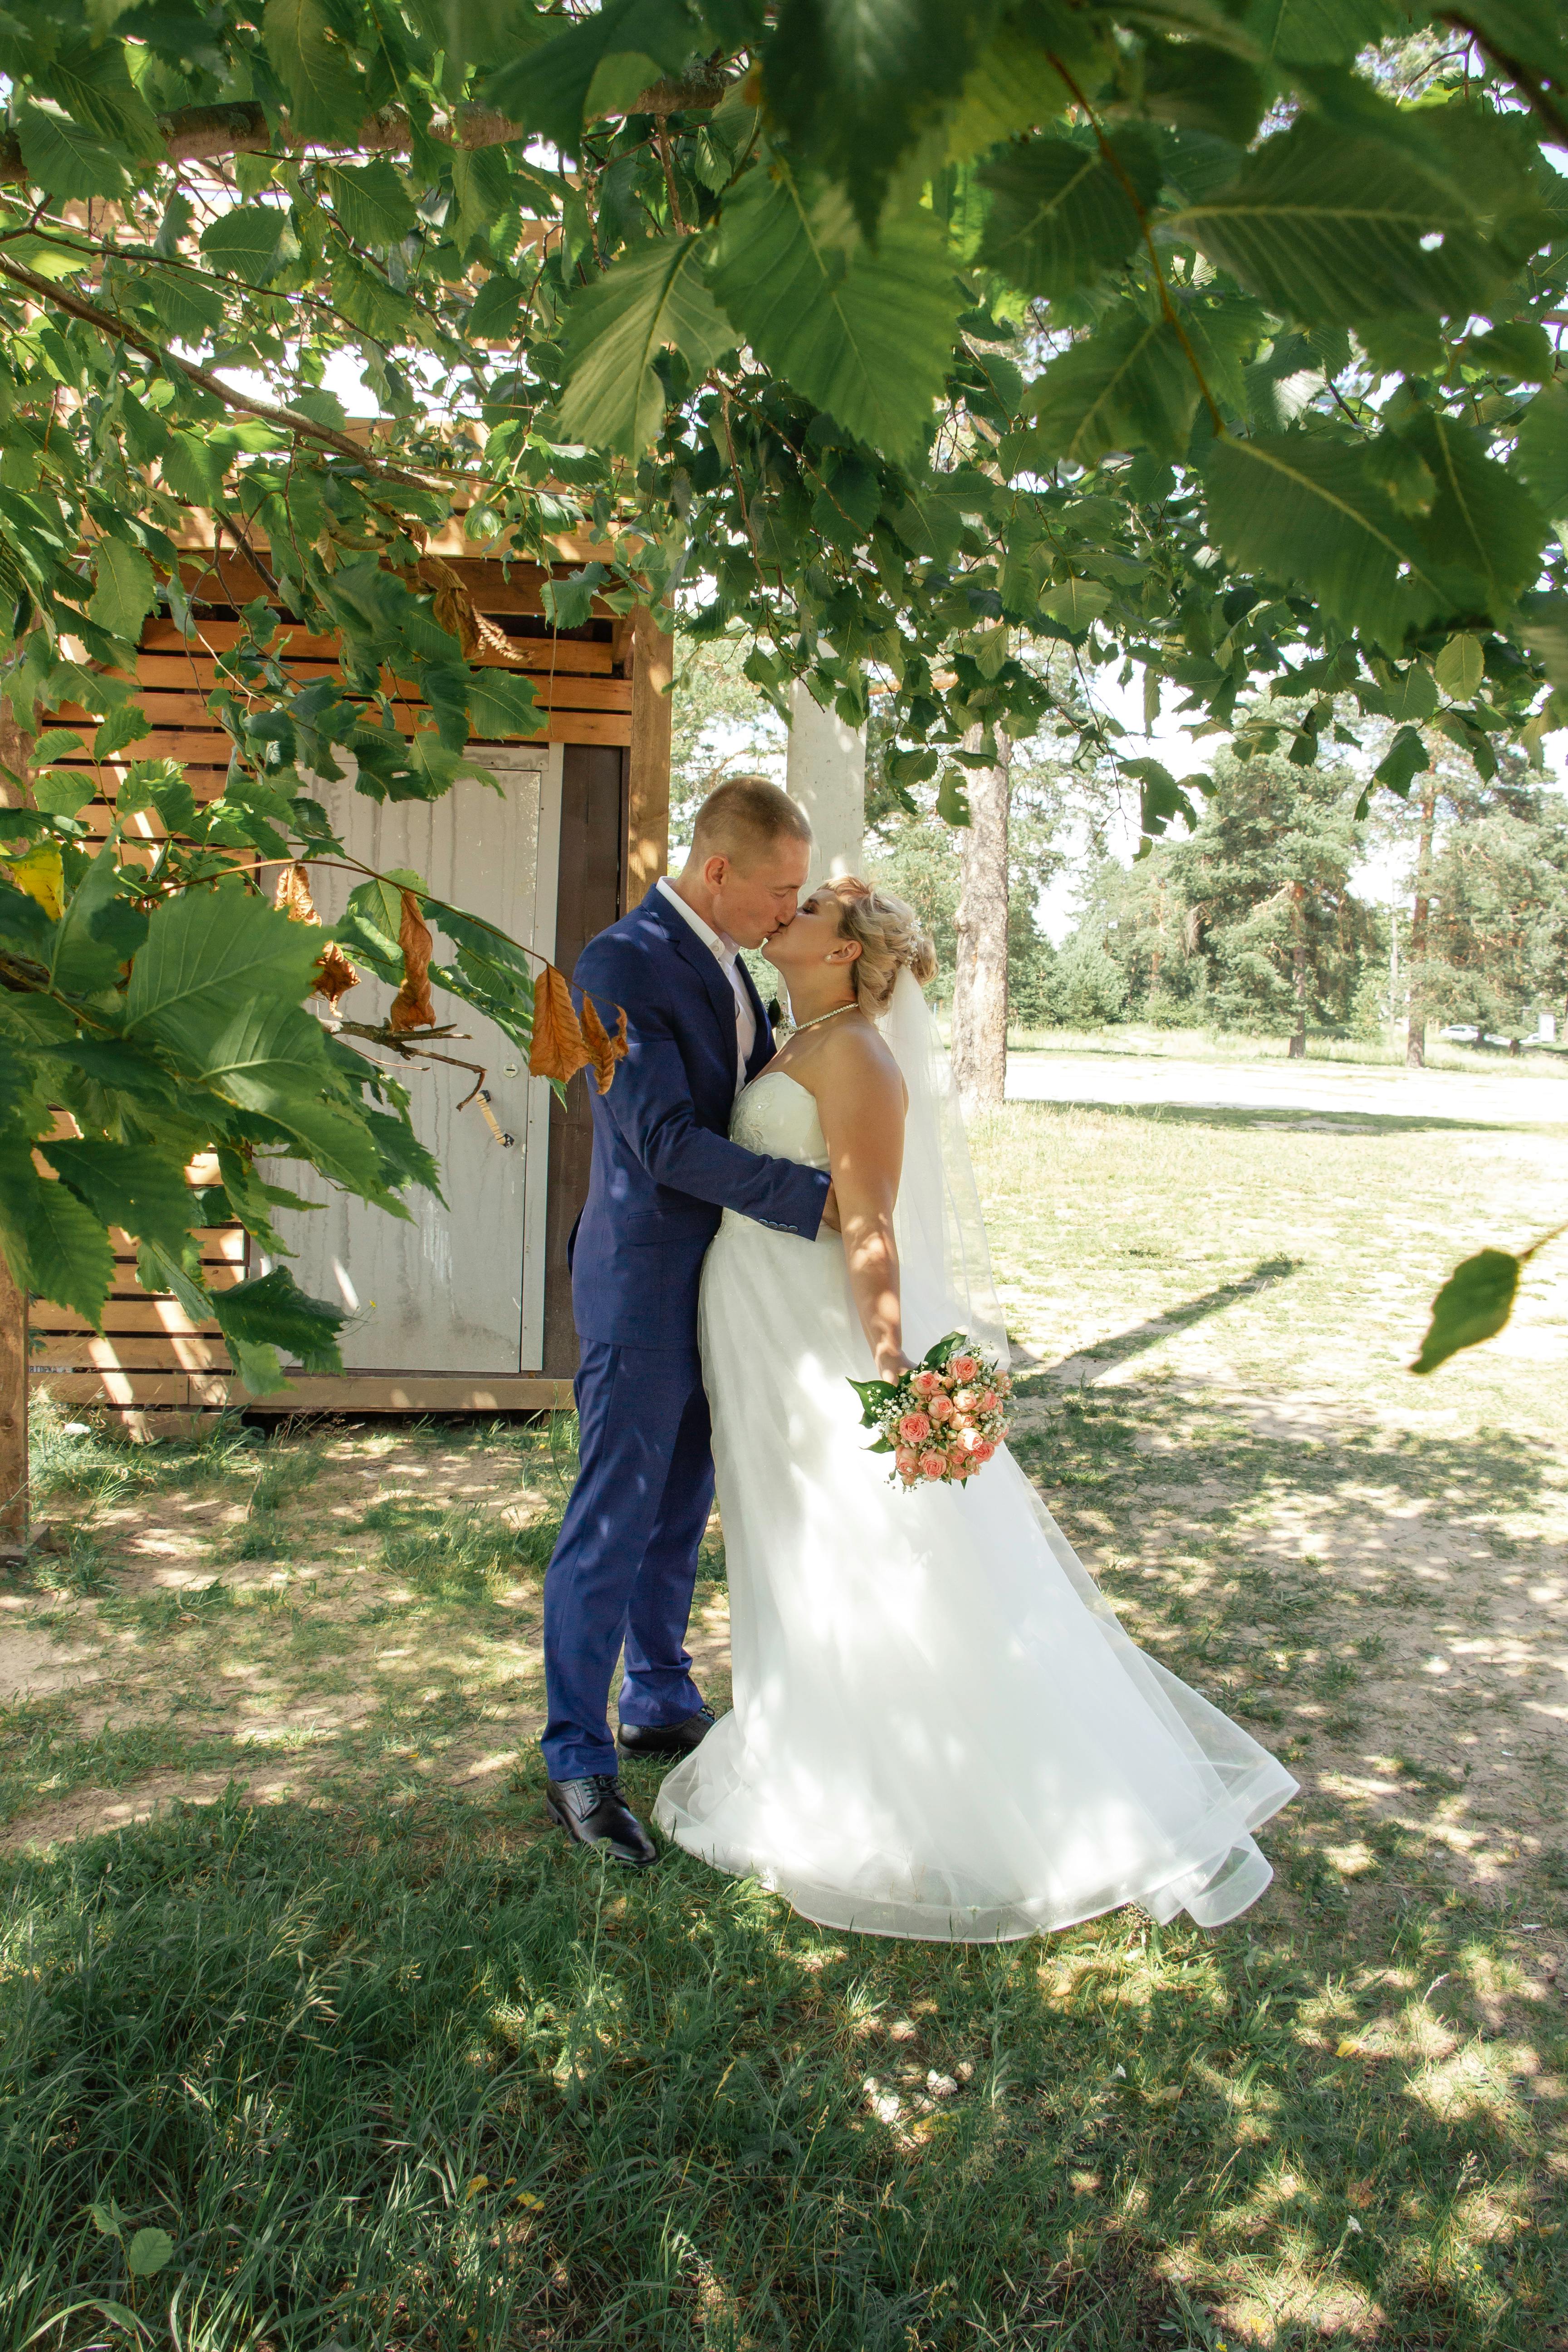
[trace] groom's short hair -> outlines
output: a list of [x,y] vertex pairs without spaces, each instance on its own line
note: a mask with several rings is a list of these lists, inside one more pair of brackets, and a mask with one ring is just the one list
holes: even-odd
[[783,790],[761,776],[744,775],[726,779],[708,795],[696,814],[691,856],[698,864],[714,856],[726,856],[743,869],[781,838],[810,843],[812,828],[805,813]]

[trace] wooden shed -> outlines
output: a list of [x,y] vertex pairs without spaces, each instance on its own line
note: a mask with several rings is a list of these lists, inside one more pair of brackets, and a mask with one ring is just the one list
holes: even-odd
[[[38,1300],[31,1306],[31,1377],[64,1406],[105,1408],[146,1430],[224,1409],[390,1412],[528,1409],[567,1402],[576,1358],[564,1244],[587,1185],[592,1129],[582,1080],[563,1105],[499,1031],[458,1006],[469,1044],[453,1049],[487,1066],[486,1097],[458,1109],[472,1078],[460,1070],[410,1065],[416,1129],[441,1162],[445,1203],[415,1191],[410,1226],[337,1193],[294,1163],[285,1178],[322,1206],[286,1221],[298,1280],[348,1309],[342,1376],[298,1376],[289,1395],[252,1401],[233,1374],[216,1326],[192,1324],[173,1297],[140,1287],[131,1240],[117,1236],[119,1276],[98,1334],[74,1311]],[[549,718],[545,733],[529,740],[469,744],[501,790],[466,781],[438,802],[376,804],[345,784],[320,788],[348,845],[369,864],[417,869],[437,893],[504,927],[569,971],[585,940],[643,897],[668,861],[670,642],[647,611],[620,616],[597,604],[584,627],[556,632],[543,616],[541,566],[437,547],[486,616],[505,633]],[[206,552],[191,557],[185,579],[198,599],[189,635],[163,617],[143,627],[138,673],[153,733],[95,772],[100,795],[81,814],[101,837],[128,758],[178,759],[198,801],[221,793],[230,741],[205,708],[218,654],[239,637],[237,608],[266,587],[240,558]],[[336,645],[280,616],[279,650],[301,683],[333,673]],[[237,1226],[205,1234],[203,1256],[214,1285],[265,1270]],[[346,1003],[354,1018],[379,1020],[392,992],[368,978]],[[315,894],[325,919],[337,916],[349,880],[322,872]],[[424,706],[399,686],[398,720],[412,732]],[[160,829],[152,814],[131,821],[151,839]]]

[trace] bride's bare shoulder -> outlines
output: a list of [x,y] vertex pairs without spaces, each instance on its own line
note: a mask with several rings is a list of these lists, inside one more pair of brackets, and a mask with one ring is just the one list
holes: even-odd
[[867,1019],[850,1017],[823,1035],[817,1051],[815,1089],[819,1095],[869,1097],[879,1103],[890,1099],[901,1105],[904,1094],[902,1076],[896,1059],[879,1031]]

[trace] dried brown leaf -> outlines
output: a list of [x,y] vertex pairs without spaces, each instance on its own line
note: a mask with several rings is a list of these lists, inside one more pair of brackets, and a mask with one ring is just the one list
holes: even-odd
[[360,975],[339,943],[331,940],[318,961],[312,992],[325,997],[335,1011],[341,998],[359,983]]
[[534,982],[533,1030],[530,1063],[530,1073],[563,1083],[579,1068],[595,1061],[595,1055],[582,1034],[566,975],[552,965],[546,965]]
[[405,888],[401,895],[402,910],[398,940],[404,961],[404,979],[388,1012],[388,1025],[395,1034],[437,1024],[427,973],[434,942],[413,894]]
[[321,919],[311,895],[308,868],[303,864],[296,862],[282,866],[275,890],[274,906],[278,910],[285,912],[290,919],[319,926]]
[[459,575],[439,558],[424,556],[416,568],[420,582],[434,591],[433,614],[438,625],[458,638],[464,658],[471,661],[485,651],[515,659],[517,650],[503,630],[477,609],[468,587]]
[[628,1051],[626,1035],[627,1017],[624,1008],[617,1007],[618,1022],[614,1035],[606,1033],[592,999],[584,993],[583,1002],[582,1030],[591,1054],[598,1091],[602,1095],[607,1091],[612,1082],[616,1061],[626,1058]]

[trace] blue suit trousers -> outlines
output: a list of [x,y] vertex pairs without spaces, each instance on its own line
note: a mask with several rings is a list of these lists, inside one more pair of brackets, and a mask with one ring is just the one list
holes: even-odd
[[710,1511],[714,1483],[709,1409],[696,1349],[619,1345],[584,1341],[574,1391],[580,1417],[582,1470],[565,1514],[544,1587],[544,1645],[549,1717],[542,1746],[548,1773],[556,1780],[616,1771],[616,1751],[606,1720],[611,1679],[624,1643],[625,1675],[617,1706],[621,1721],[647,1727],[680,1721],[701,1706],[684,1639],[697,1571],[698,1548]]

